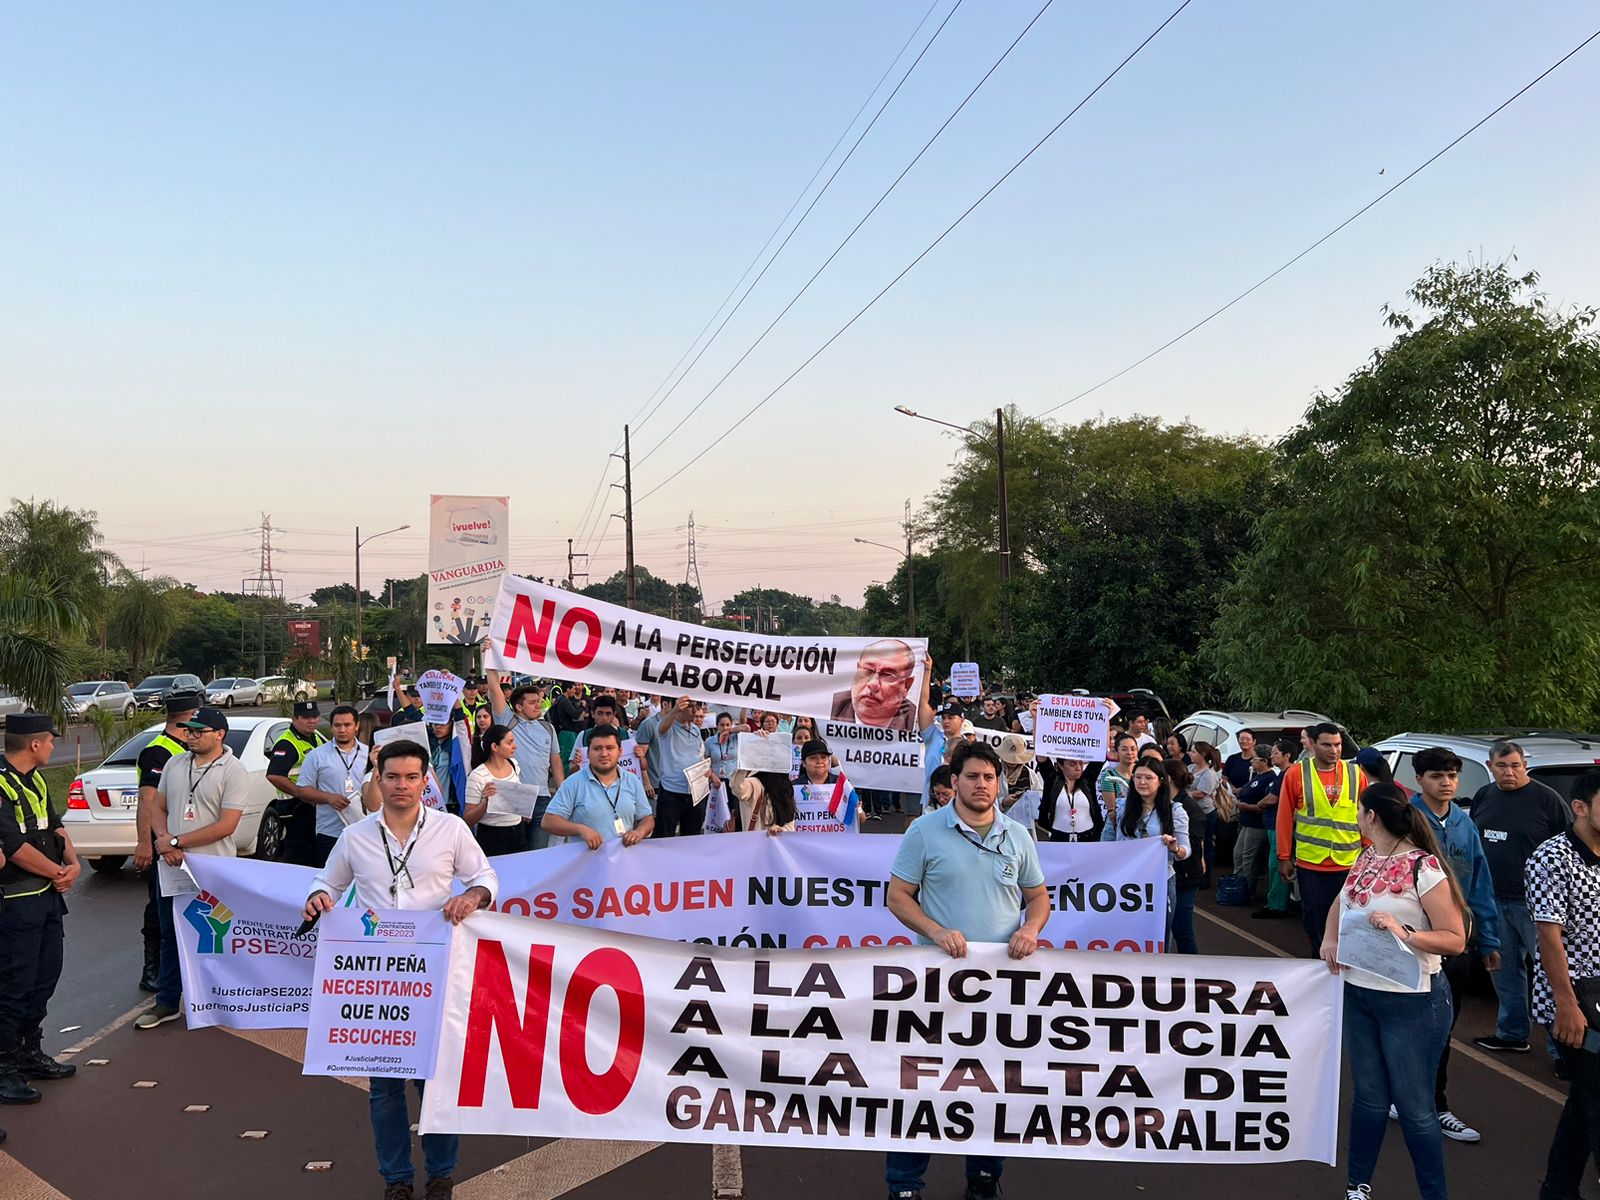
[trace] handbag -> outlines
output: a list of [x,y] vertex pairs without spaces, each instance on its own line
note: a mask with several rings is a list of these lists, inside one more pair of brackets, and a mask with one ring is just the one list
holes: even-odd
[[1573,979],[1572,984],[1589,1029],[1600,1032],[1600,977]]

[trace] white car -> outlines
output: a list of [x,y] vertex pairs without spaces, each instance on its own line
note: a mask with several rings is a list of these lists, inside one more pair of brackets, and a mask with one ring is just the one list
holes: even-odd
[[281,675],[261,678],[258,682],[261,689],[260,702],[277,702],[285,699],[302,700],[313,700],[318,698],[318,689],[314,682]]
[[1259,742],[1263,739],[1276,740],[1286,737],[1298,739],[1302,729],[1321,723],[1334,723],[1344,732],[1343,757],[1353,757],[1360,747],[1339,722],[1313,710],[1290,710],[1276,712],[1226,712],[1214,710],[1200,710],[1174,725],[1174,732],[1182,735],[1190,747],[1200,740],[1214,745],[1225,762],[1232,754],[1239,753],[1238,732],[1251,729]]
[[86,711],[92,708],[110,711],[125,719],[132,715],[137,705],[132,689],[127,683],[120,681],[101,680],[76,683],[69,686],[64,697],[64,709],[69,719],[80,719]]
[[236,705],[247,706],[260,704],[264,697],[264,688],[260,682],[250,677],[223,677],[211,681],[205,685],[205,704],[216,707],[231,708]]
[[[70,786],[63,824],[80,856],[98,872],[117,873],[133,853],[137,842],[136,815],[138,790],[137,757],[165,726],[158,722],[118,747],[101,765],[78,776]],[[234,840],[240,855],[273,859],[281,849],[285,827],[270,806],[277,792],[265,779],[269,750],[290,723],[282,717],[234,717],[224,740],[240,759],[249,774],[249,799]]]

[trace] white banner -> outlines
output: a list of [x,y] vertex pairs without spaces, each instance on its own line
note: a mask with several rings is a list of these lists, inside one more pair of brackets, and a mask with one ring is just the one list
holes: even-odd
[[505,669],[676,698],[685,695],[723,707],[736,704],[917,732],[917,703],[927,640],[770,636],[696,626],[639,612],[507,574],[502,581],[490,631],[493,651]]
[[1037,726],[1034,731],[1036,753],[1041,757],[1062,760],[1072,759],[1093,762],[1103,760],[1109,747],[1109,703],[1104,699],[1073,694],[1047,695],[1038,696]]
[[509,533],[508,500],[505,496],[430,496],[428,617],[427,642],[473,646],[483,639],[501,579],[505,575]]
[[471,917],[455,930],[437,1067],[423,1101],[421,1130],[436,1133],[621,1139],[1116,1160],[1182,1164],[1309,1160],[1332,1164],[1337,1150],[1342,984],[1318,961],[1044,953],[1014,961],[1000,944],[973,945],[962,961],[927,946],[874,952],[713,950],[485,913]]
[[924,745],[918,732],[895,729],[884,729],[829,720],[818,723],[822,738],[839,761],[842,772],[855,786],[894,792],[921,793],[924,781]]
[[415,685],[424,706],[424,721],[429,724],[445,724],[451,721],[453,712],[463,693],[465,685],[465,679],[448,671],[433,669],[423,673]]
[[323,915],[317,925],[318,935],[303,1074],[430,1079],[433,1070],[442,1004],[442,987],[449,956],[449,924],[440,912],[336,908]]
[[[914,938],[887,908],[886,894],[898,837],[742,834],[651,840],[629,848],[612,838],[597,852],[575,843],[493,859],[501,883],[496,908],[512,914],[710,946],[801,948],[911,945]],[[190,897],[176,898],[185,1001],[191,1026],[305,1028],[318,933],[295,937],[314,870],[257,860],[188,856],[195,878],[210,897],[189,915]],[[1040,941],[1045,947],[1157,954],[1165,949],[1166,855],[1158,840],[1112,843],[1043,843],[1037,847],[1053,909]],[[196,942],[218,927],[219,938]]]

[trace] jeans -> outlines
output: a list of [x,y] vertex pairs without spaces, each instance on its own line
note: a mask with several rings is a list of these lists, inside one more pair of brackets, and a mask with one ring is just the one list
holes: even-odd
[[1448,1035],[1452,1012],[1448,987],[1435,975],[1429,993],[1396,993],[1361,987],[1347,982],[1344,986],[1344,1039],[1353,1085],[1349,1132],[1347,1175],[1350,1187],[1371,1182],[1385,1135],[1390,1104],[1396,1108],[1404,1140],[1411,1155],[1418,1192],[1422,1200],[1443,1200],[1446,1196],[1442,1135],[1433,1098],[1438,1061]]
[[326,866],[327,860],[338,840],[337,835],[330,835],[317,832],[315,836],[315,847],[313,861],[311,865],[319,869]]
[[697,835],[703,832],[706,807],[705,803],[695,804],[690,794],[658,787],[656,821],[652,837],[661,838]]
[[1195,933],[1194,914],[1198,887],[1177,887],[1175,891],[1175,903],[1172,919],[1172,937],[1177,953],[1196,955],[1199,951]]
[[531,821],[531,849],[540,850],[548,847],[550,835],[542,829],[542,821],[554,796],[540,795],[535,803]]
[[1436,1075],[1435,1090],[1435,1108],[1440,1114],[1451,1110],[1447,1098],[1448,1065],[1450,1057],[1450,1036],[1460,1016],[1460,995],[1470,975],[1473,953],[1469,952],[1443,959],[1443,968],[1434,978],[1435,986],[1447,986],[1451,1002],[1451,1016]]
[[1267,852],[1267,831],[1263,828],[1240,826],[1238,832],[1234,856],[1236,873],[1244,878],[1248,894],[1253,898],[1256,878],[1261,872],[1264,858]]
[[[162,897],[157,902],[157,906],[161,937],[160,962],[157,978],[156,1005],[168,1008],[178,1008],[182,997],[182,988],[179,953],[176,937],[176,930],[173,910],[174,898]],[[158,872],[153,864],[150,870],[153,876]]]
[[1586,1165],[1591,1159],[1600,1166],[1600,1054],[1557,1044],[1551,1031],[1547,1030],[1550,1043],[1558,1046],[1558,1053],[1570,1076],[1568,1096],[1557,1125],[1548,1155],[1546,1175],[1539,1192],[1539,1200],[1578,1200]]
[[[405,1091],[406,1079],[374,1077],[370,1079],[369,1107],[379,1171],[386,1184],[409,1182],[414,1178],[411,1151],[411,1120]],[[441,1178],[453,1175],[457,1162],[459,1141],[458,1135],[424,1134],[421,1139],[428,1178]],[[423,1081],[415,1080],[414,1085],[420,1098],[424,1088]]]
[[[886,1154],[885,1178],[891,1198],[907,1192],[921,1192],[924,1186],[924,1177],[932,1156],[927,1153],[891,1151]],[[1003,1171],[1005,1159],[997,1157],[969,1155],[965,1160],[966,1178],[970,1181],[983,1180],[988,1183],[998,1181]]]
[[1268,881],[1266,907],[1279,912],[1287,912],[1290,894],[1290,884],[1280,876],[1279,868],[1277,832],[1275,826],[1270,826],[1267,830],[1267,861],[1266,870]]
[[1312,957],[1319,957],[1326,930],[1326,923],[1330,911],[1335,905],[1348,876],[1348,870],[1326,871],[1299,869],[1297,873],[1302,907],[1302,923],[1308,937]]
[[1537,951],[1537,937],[1526,902],[1496,897],[1499,910],[1502,966],[1491,975],[1499,1002],[1496,1035],[1504,1040],[1527,1041],[1531,1030],[1529,1003],[1530,964]]

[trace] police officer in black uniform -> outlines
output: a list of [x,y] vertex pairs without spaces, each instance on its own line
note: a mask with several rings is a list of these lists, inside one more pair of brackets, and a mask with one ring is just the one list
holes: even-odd
[[302,799],[302,791],[297,781],[305,755],[328,740],[319,730],[320,711],[316,701],[299,701],[294,704],[290,727],[281,734],[271,750],[266,773],[267,779],[279,792],[278,813],[287,820],[283,859],[295,865],[316,866],[315,805]]
[[75,849],[50,804],[42,768],[49,763],[56,735],[49,715],[29,712],[10,716],[5,725],[4,756],[0,761],[0,850],[6,858],[0,870],[0,1104],[36,1103],[42,1096],[26,1080],[55,1080],[75,1074],[75,1066],[56,1062],[42,1052],[42,1024],[63,966],[65,895],[81,872]]
[[165,702],[166,723],[164,728],[137,756],[138,795],[137,824],[138,843],[134,855],[135,868],[146,873],[149,896],[144,912],[143,928],[144,960],[138,986],[143,992],[157,991],[160,961],[161,937],[157,906],[160,896],[150,817],[163,770],[173,757],[188,752],[188,732],[182,725],[193,717],[200,706],[200,698],[195,692],[169,694]]

